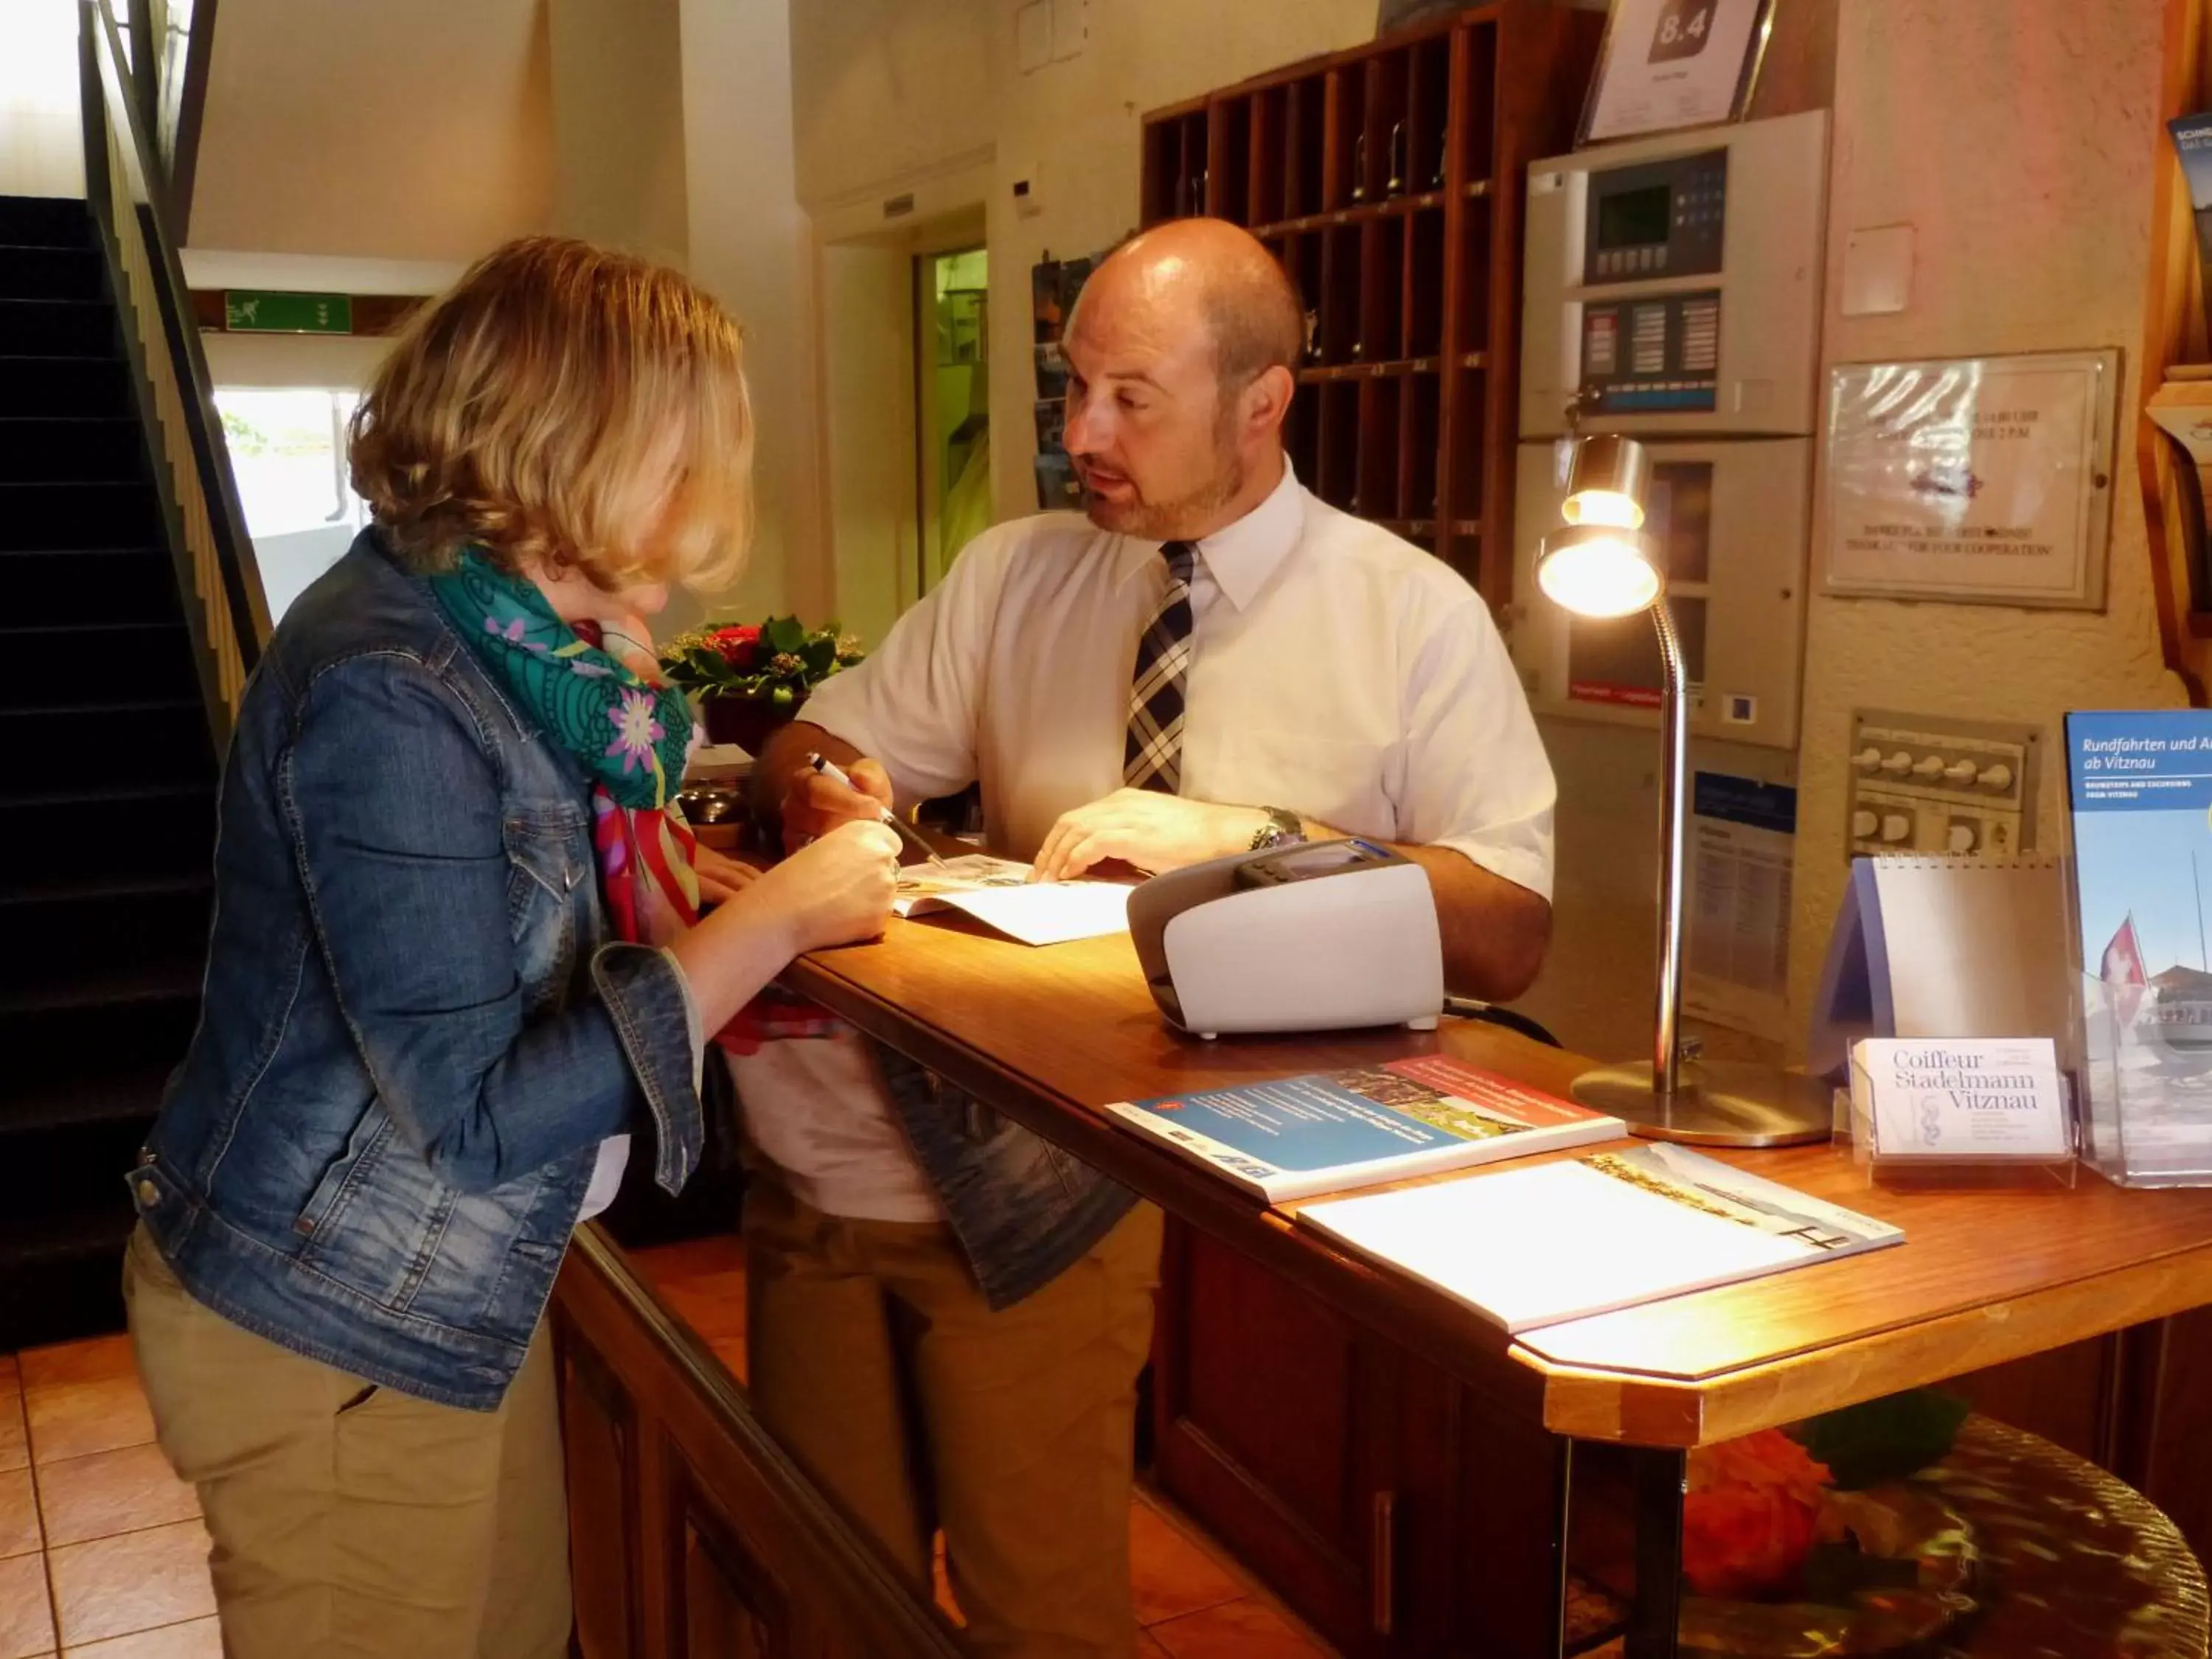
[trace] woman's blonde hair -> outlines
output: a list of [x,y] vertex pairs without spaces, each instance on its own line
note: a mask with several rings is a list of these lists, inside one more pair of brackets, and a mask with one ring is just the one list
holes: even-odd
[[444,568],[465,545],[479,545],[507,570],[534,559],[556,574],[573,567],[604,589],[667,580],[711,589],[733,580],[744,559],[751,522],[752,416],[742,368],[742,331],[716,301],[678,271],[573,240],[535,236],[511,242],[481,259],[454,287],[414,317],[376,372],[350,427],[351,479],[399,557],[418,569]]

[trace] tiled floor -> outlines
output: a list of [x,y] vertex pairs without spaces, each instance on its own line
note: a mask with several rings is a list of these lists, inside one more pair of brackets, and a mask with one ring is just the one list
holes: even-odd
[[174,1480],[153,1443],[152,1424],[125,1339],[116,1336],[0,1357],[0,1659],[220,1659],[221,1647],[206,1566],[207,1540],[192,1491]]
[[[1283,1610],[1197,1528],[1158,1495],[1140,1490],[1131,1509],[1133,1589],[1139,1622],[1146,1627],[1139,1651],[1146,1659],[1322,1659],[1331,1651]],[[744,1376],[744,1276],[742,1249],[737,1240],[719,1238],[638,1251],[635,1260],[668,1309],[691,1326],[735,1375]],[[940,1600],[957,1617],[939,1571]]]
[[[207,1540],[192,1491],[173,1479],[158,1450],[126,1340],[118,1336],[0,1357],[0,1659],[220,1659],[221,1646],[205,1562]],[[1130,1515],[1134,1591],[1146,1659],[1322,1659],[1328,1653],[1162,1498],[1140,1492]],[[745,1279],[735,1241],[711,1241],[639,1253],[662,1298],[743,1376]]]

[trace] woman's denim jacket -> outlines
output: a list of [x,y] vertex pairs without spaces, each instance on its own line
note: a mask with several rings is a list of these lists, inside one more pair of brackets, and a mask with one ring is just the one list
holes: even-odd
[[652,1122],[657,1182],[672,1194],[696,1164],[703,1135],[687,991],[672,959],[650,948],[610,941],[596,877],[588,783],[580,767],[494,686],[416,580],[388,560],[371,532],[293,605],[246,691],[221,788],[216,914],[199,1026],[130,1182],[141,1217],[187,1290],[209,1308],[289,1349],[425,1399],[477,1410],[496,1407],[538,1326],[605,1136]]

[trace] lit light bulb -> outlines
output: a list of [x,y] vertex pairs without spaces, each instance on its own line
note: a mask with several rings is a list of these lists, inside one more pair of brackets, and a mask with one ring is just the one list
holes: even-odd
[[1576,615],[1594,618],[1623,617],[1648,609],[1659,597],[1664,582],[1644,538],[1632,530],[1585,524],[1561,537],[1548,538],[1536,572],[1539,586],[1553,602]]
[[1562,506],[1562,516],[1569,525],[1601,526],[1632,530],[1640,529],[1645,518],[1642,507],[1629,495],[1617,490],[1600,488],[1582,490],[1567,497]]

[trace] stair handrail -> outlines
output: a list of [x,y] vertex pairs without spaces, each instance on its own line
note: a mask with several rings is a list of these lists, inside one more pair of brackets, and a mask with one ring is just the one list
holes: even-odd
[[81,0],[80,61],[85,122],[87,198],[107,260],[156,459],[180,580],[199,603],[185,607],[198,640],[211,724],[220,742],[227,739],[246,678],[258,661],[271,627],[171,218],[163,178],[137,98],[110,0]]
[[[153,131],[156,152],[162,164],[173,230],[188,242],[207,86],[210,70],[217,0],[164,0],[154,62]],[[134,19],[143,7],[150,24],[155,9],[149,0],[129,0]]]

